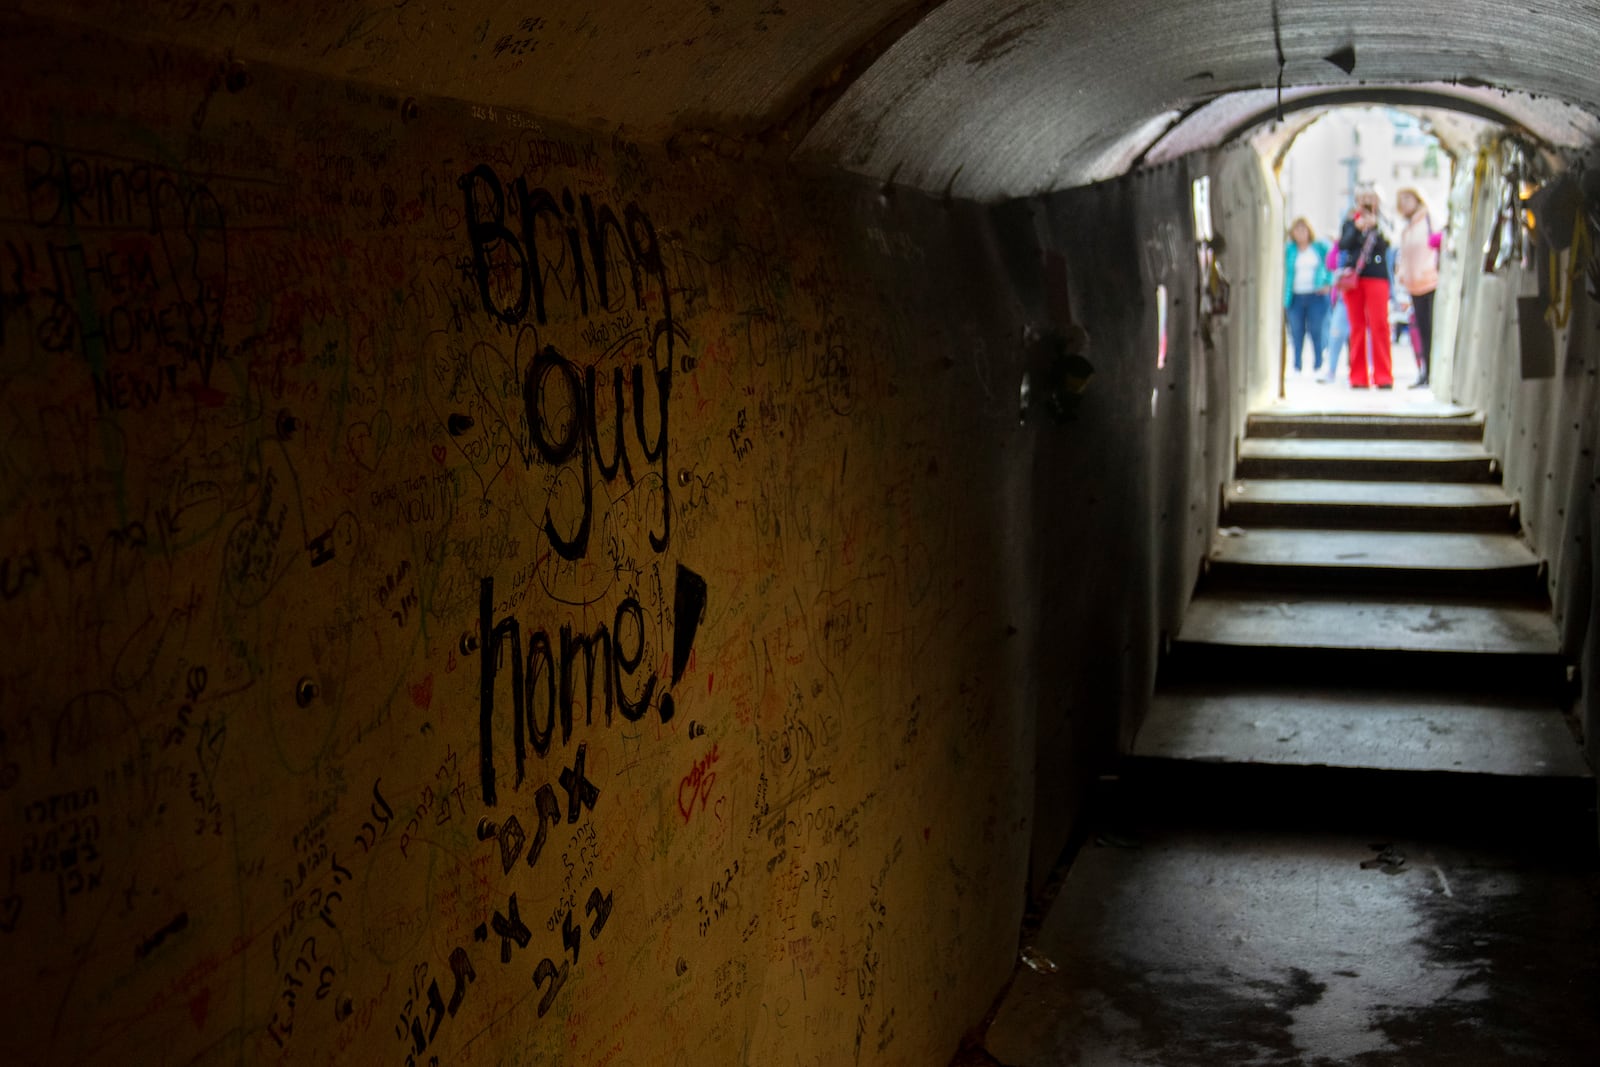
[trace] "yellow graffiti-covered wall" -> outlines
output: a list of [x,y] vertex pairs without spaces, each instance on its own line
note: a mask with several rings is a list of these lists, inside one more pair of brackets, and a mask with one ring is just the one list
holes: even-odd
[[661,152],[499,109],[378,89],[7,16],[0,163],[0,949],[8,964],[0,1061],[14,1063],[928,1064],[947,1056],[1009,972],[1023,899],[1032,798],[1030,439],[1017,421],[1017,332],[982,284],[986,250],[962,207]]

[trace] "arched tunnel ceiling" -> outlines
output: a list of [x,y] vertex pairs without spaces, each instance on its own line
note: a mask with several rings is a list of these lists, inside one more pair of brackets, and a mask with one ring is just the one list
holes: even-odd
[[[902,37],[847,90],[801,145],[801,155],[898,183],[988,200],[1080,184],[1117,174],[1138,156],[1125,135],[1226,93],[1277,87],[1281,49],[1285,87],[1460,82],[1508,87],[1600,111],[1600,4],[1527,0],[1516,5],[1478,0],[1418,0],[1406,5],[1335,0],[1023,0],[998,7],[990,0],[948,0]],[[1348,76],[1325,57],[1344,47],[1354,48],[1355,68]]]
[[[1445,108],[1480,120],[1528,133],[1555,148],[1581,147],[1600,139],[1600,116],[1557,100],[1514,91],[1438,83],[1423,83],[1409,86],[1368,86],[1345,89],[1311,86],[1285,88],[1281,96],[1281,111],[1291,128],[1301,116],[1306,121],[1330,107],[1366,103],[1387,104],[1439,118]],[[1150,145],[1143,162],[1154,165],[1170,161],[1197,150],[1213,147],[1278,114],[1280,97],[1274,89],[1235,92],[1213,100],[1189,113]],[[1467,144],[1449,144],[1451,150],[1465,150]]]
[[[1221,119],[1277,97],[1280,51],[1286,98],[1308,88],[1352,89],[1423,82],[1501,108],[1512,122],[1554,144],[1570,144],[1592,136],[1597,124],[1572,110],[1600,111],[1600,1],[1417,0],[1403,8],[1373,0],[634,0],[593,0],[577,5],[525,0],[14,0],[39,17],[62,18],[382,85],[404,93],[446,95],[657,142],[684,130],[776,134],[762,139],[781,148],[805,135],[795,156],[911,186],[985,200],[1077,185],[1217,142],[1230,129]],[[1352,47],[1356,66],[1349,75],[1323,57]]]

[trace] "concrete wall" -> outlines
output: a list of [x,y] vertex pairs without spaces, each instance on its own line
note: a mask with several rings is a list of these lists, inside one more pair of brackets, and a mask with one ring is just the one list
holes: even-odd
[[468,103],[394,97],[368,87],[6,19],[0,241],[3,306],[0,659],[0,940],[10,970],[0,1062],[927,1063],[947,1058],[1009,973],[1021,914],[1032,803],[1033,642],[1038,620],[1030,504],[1036,429],[1017,423],[1021,327],[995,292],[980,209],[688,160]]
[[[1040,889],[1077,824],[1087,780],[1108,766],[1141,715],[1153,678],[1160,629],[1173,629],[1170,596],[1186,578],[1167,575],[1169,565],[1185,571],[1184,530],[1189,517],[1188,450],[1196,436],[1195,394],[1208,364],[1197,342],[1193,253],[1182,167],[1004,206],[994,212],[1006,245],[1025,251],[1014,274],[1029,321],[1079,325],[1090,337],[1086,357],[1095,370],[1070,420],[1043,433],[1035,461],[1034,481],[1041,541],[1038,579],[1045,608],[1037,640],[1039,723],[1035,770],[1038,793],[1030,886]],[[1169,287],[1168,357],[1158,368],[1156,285]],[[1037,272],[1040,261],[1093,266],[1063,275],[1064,287]],[[1150,536],[1122,537],[1126,530],[1148,531]]]
[[[1073,834],[1084,789],[1143,717],[1162,634],[1174,632],[1213,523],[1264,322],[1276,329],[1275,289],[1232,260],[1233,310],[1202,325],[1188,182],[1205,169],[1216,182],[1219,233],[1249,248],[1265,177],[1248,150],[996,209],[663,151],[481,104],[402,94],[225,56],[6,16],[0,185],[0,616],[11,639],[0,653],[0,943],[13,970],[0,1062],[943,1063],[1010,973],[1023,904]],[[1075,324],[1088,330],[1093,373],[1062,424],[1047,416],[1048,344]],[[1156,284],[1169,290],[1167,357],[1158,365]],[[1026,423],[1018,396],[1025,373],[1037,387]]]
[[[1593,578],[1598,559],[1594,530],[1600,529],[1600,468],[1595,459],[1596,434],[1600,429],[1600,338],[1600,311],[1579,277],[1568,322],[1558,329],[1546,319],[1554,357],[1553,374],[1524,377],[1517,298],[1538,293],[1535,258],[1515,259],[1492,274],[1483,271],[1483,255],[1506,189],[1508,145],[1488,141],[1479,160],[1477,178],[1466,176],[1476,193],[1464,196],[1470,228],[1456,244],[1462,259],[1460,290],[1449,295],[1461,310],[1454,352],[1455,372],[1450,382],[1453,399],[1484,411],[1488,447],[1503,459],[1505,486],[1521,503],[1523,529],[1533,547],[1549,564],[1547,584],[1568,656],[1580,667],[1579,712],[1591,761],[1600,757],[1593,683],[1600,675],[1600,647],[1593,623],[1597,608]],[[1570,256],[1560,258],[1564,289]]]

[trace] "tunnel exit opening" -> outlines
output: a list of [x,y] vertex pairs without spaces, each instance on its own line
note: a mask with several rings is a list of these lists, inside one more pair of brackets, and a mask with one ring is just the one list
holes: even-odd
[[1490,125],[1483,120],[1380,105],[1332,107],[1308,113],[1290,129],[1263,138],[1263,152],[1277,181],[1269,187],[1283,220],[1283,321],[1273,394],[1283,406],[1334,413],[1379,411],[1411,415],[1461,413],[1435,399],[1430,371],[1448,355],[1455,332],[1456,302],[1447,298],[1461,265],[1449,236],[1459,231],[1466,206],[1456,202],[1457,158]]

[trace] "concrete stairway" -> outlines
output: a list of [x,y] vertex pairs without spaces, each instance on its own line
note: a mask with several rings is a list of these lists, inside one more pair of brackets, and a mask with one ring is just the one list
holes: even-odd
[[1136,739],[1130,766],[1145,776],[1171,763],[1326,768],[1483,775],[1571,783],[1584,798],[1592,792],[1588,772],[1561,710],[1569,683],[1544,588],[1544,565],[1519,536],[1518,507],[1499,484],[1497,460],[1484,449],[1478,418],[1252,416],[1202,581],[1164,661],[1153,708]]
[[1516,504],[1503,491],[1476,419],[1379,417],[1253,419],[1200,585],[1160,668],[1155,704],[1118,773],[1100,778],[1089,806],[1091,829],[1056,882],[1059,894],[1024,929],[1024,959],[985,1036],[986,1063],[1033,1067],[1067,1063],[1334,1064],[1591,1063],[1600,1044],[1600,1015],[1571,1007],[1600,997],[1600,854],[1595,848],[1594,784],[1562,712],[1570,687],[1539,560],[1520,537]]

